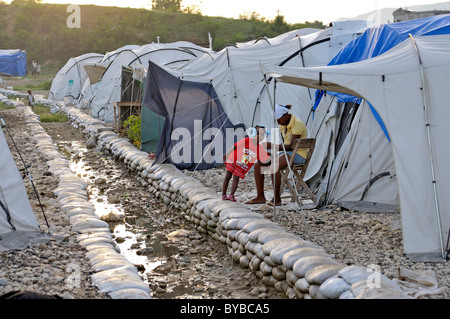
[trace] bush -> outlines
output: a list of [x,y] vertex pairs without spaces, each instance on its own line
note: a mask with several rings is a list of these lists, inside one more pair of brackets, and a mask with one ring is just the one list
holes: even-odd
[[139,116],[131,115],[125,122],[124,120],[123,126],[126,130],[126,134],[131,142],[138,148],[140,149],[141,143],[141,117]]

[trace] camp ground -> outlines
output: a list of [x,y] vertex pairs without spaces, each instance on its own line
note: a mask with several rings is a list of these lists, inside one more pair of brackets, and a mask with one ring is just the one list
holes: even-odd
[[[438,260],[444,258],[448,247],[448,237],[450,222],[448,192],[450,186],[447,165],[450,161],[450,156],[446,148],[447,125],[450,115],[446,106],[449,92],[444,88],[448,82],[450,39],[445,28],[438,30],[434,29],[430,35],[423,34],[415,36],[411,33],[391,49],[375,57],[352,63],[312,68],[283,68],[271,66],[264,66],[265,74],[275,77],[279,81],[308,87],[329,92],[339,92],[365,100],[371,105],[386,129],[389,139],[387,143],[379,143],[378,147],[385,147],[383,153],[388,154],[393,158],[398,189],[398,197],[402,218],[405,253],[413,259],[424,260]],[[349,148],[366,143],[374,143],[373,148],[377,147],[377,140],[364,139],[367,135],[363,134],[361,138],[349,134]],[[429,26],[434,22],[448,21],[449,16],[435,18],[412,22],[418,30],[418,23],[425,23]],[[344,173],[346,167],[351,167],[351,156],[342,164]],[[365,161],[371,161],[370,156],[366,156]],[[355,157],[359,153],[349,151]],[[368,31],[377,34],[373,29]],[[366,175],[369,182],[371,177]]]
[[[405,194],[420,185],[421,177],[408,178],[411,168],[396,147],[403,149],[404,143],[394,136],[388,115],[382,114],[376,104],[365,95],[356,90],[342,92],[324,85],[326,70],[344,70],[363,61],[383,55],[412,38],[448,34],[449,16],[442,16],[372,27],[361,21],[341,21],[324,30],[307,30],[302,33],[292,32],[273,39],[260,39],[227,47],[218,53],[189,48],[187,44],[174,44],[176,54],[162,58],[161,47],[152,45],[145,47],[124,47],[105,55],[102,61],[84,64],[88,77],[82,87],[78,106],[90,108],[92,116],[110,123],[115,120],[112,104],[123,100],[130,87],[137,90],[130,92],[133,100],[142,100],[142,150],[156,153],[156,163],[173,163],[181,169],[199,170],[214,167],[219,163],[207,160],[204,153],[194,154],[183,164],[171,159],[172,150],[187,142],[202,149],[214,142],[216,137],[212,134],[195,145],[195,136],[209,129],[248,128],[258,124],[271,128],[276,127],[272,110],[275,104],[293,104],[292,113],[303,120],[307,125],[309,136],[316,138],[316,147],[305,178],[316,195],[316,206],[333,204],[365,211],[399,211],[401,206],[402,214],[416,214],[419,209],[430,211],[432,203],[429,199],[436,198],[436,223],[441,243],[438,250],[424,242],[422,247],[405,244],[405,249],[412,258],[440,259],[446,250],[445,240],[449,223],[440,216],[445,209],[439,209],[438,199],[444,196],[439,189],[427,197]],[[300,70],[318,73],[313,86],[310,78],[306,83],[295,74]],[[174,131],[180,128],[188,130],[191,140],[185,141],[172,139]],[[419,231],[415,225],[408,231],[410,223],[407,216],[403,221],[406,234]],[[398,92],[397,87],[384,85],[385,94]],[[426,156],[426,149],[433,149],[434,141],[430,139],[429,147],[419,152],[421,156]],[[434,161],[438,155],[432,155],[432,172],[438,176]],[[365,84],[357,78],[356,82],[363,88]],[[381,76],[386,84],[388,72]],[[409,200],[409,195],[416,199],[416,204]],[[138,78],[136,70],[142,70]],[[410,189],[404,185],[413,183]],[[433,187],[437,185],[431,177]],[[421,222],[411,222],[417,226]],[[401,83],[403,89],[409,88]]]
[[[271,97],[269,93],[275,82],[265,78],[261,70],[261,64],[308,66],[326,65],[342,47],[362,33],[367,26],[363,21],[346,21],[336,24],[331,28],[301,35],[292,32],[278,39],[261,40],[236,47],[230,46],[219,52],[213,60],[198,63],[194,60],[185,66],[173,69],[150,63],[144,97],[144,105],[160,115],[166,117],[168,121],[176,121],[177,125],[166,125],[161,133],[165,140],[160,140],[157,156],[157,162],[165,162],[177,164],[170,157],[170,151],[178,144],[168,138],[176,127],[193,127],[191,118],[185,116],[186,109],[194,109],[198,111],[207,103],[217,104],[223,111],[228,120],[219,121],[215,127],[221,127],[224,122],[231,127],[242,126],[246,129],[258,124],[271,128],[275,127],[271,105],[272,98],[281,103],[291,103],[297,105],[310,105],[314,92],[307,89],[300,89],[282,85],[277,88],[277,96]],[[211,84],[210,95],[205,101],[205,95],[198,95],[199,99],[195,100],[195,94],[191,94],[187,105],[183,96],[189,94],[188,90],[194,89],[195,82],[199,88]],[[198,119],[209,118],[202,125],[202,130],[208,130],[215,119],[202,111],[195,114]],[[212,165],[205,165],[205,160],[201,156],[191,160],[191,169],[201,169]],[[292,111],[302,118],[307,112],[299,107]],[[171,108],[178,110],[168,116],[160,110]],[[158,97],[167,97],[175,93],[167,102]],[[225,136],[221,135],[224,141],[221,145],[227,150]],[[167,85],[170,78],[179,84]],[[196,136],[194,131],[190,129],[190,136]],[[179,168],[187,168],[182,163]],[[262,40],[264,45],[257,45]],[[179,141],[181,145],[187,141]],[[179,90],[173,88],[179,85]],[[229,126],[222,126],[223,130]]]
[[[77,97],[77,107],[88,109],[92,116],[110,123],[117,122],[119,114],[114,114],[114,102],[128,102],[123,94],[128,88],[132,88],[140,82],[133,81],[126,84],[122,79],[123,67],[144,69],[145,74],[150,61],[161,68],[159,72],[170,72],[175,77],[194,82],[210,83],[218,95],[216,100],[223,108],[233,127],[238,126],[250,127],[256,123],[272,126],[273,120],[270,116],[270,107],[265,82],[259,66],[262,62],[280,65],[326,65],[343,45],[357,37],[367,26],[364,21],[347,21],[336,23],[333,27],[325,30],[307,29],[295,30],[271,39],[264,38],[238,44],[234,47],[228,47],[218,53],[186,42],[178,42],[171,44],[151,44],[143,46],[128,45],[108,53],[98,62],[96,53],[71,59],[58,73],[66,76],[66,80],[54,78],[49,99],[60,100],[69,97],[66,90],[71,90],[71,96]],[[144,107],[141,112],[142,120],[142,150],[156,152],[161,132],[164,124],[160,115],[153,112]],[[286,100],[302,101],[306,98],[310,103],[312,94],[308,89],[300,93],[296,90],[290,92]],[[69,78],[68,69],[83,76],[73,82]],[[142,84],[135,92],[141,88],[141,101],[145,94]],[[81,71],[76,71],[81,65],[86,75]],[[199,169],[210,166],[194,165]],[[197,101],[196,105],[201,105],[203,101]],[[79,87],[77,83],[85,81]]]

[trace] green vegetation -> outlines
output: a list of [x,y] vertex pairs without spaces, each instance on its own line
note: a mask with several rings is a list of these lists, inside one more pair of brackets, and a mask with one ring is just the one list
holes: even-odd
[[49,66],[61,68],[69,58],[92,52],[103,54],[129,44],[143,45],[157,41],[157,37],[164,43],[187,41],[203,46],[209,46],[208,33],[213,37],[213,50],[218,51],[226,46],[266,36],[270,38],[291,30],[308,27],[317,28],[326,28],[320,21],[295,24],[287,24],[281,15],[272,21],[260,16],[257,12],[243,13],[239,19],[203,16],[196,6],[181,9],[181,0],[152,0],[153,10],[85,5],[80,6],[81,28],[68,28],[67,21],[70,15],[67,11],[67,4],[44,4],[37,0],[14,0],[8,5],[0,0],[0,49],[26,49],[28,62],[35,60],[40,61],[43,73]]
[[129,117],[128,118],[128,119],[124,121],[123,126],[126,130],[126,133],[130,141],[138,148],[140,148],[141,144],[141,118],[142,117],[133,115]]
[[0,102],[0,111],[9,109],[13,109],[13,107],[6,105],[5,104]]
[[44,105],[36,104],[34,107],[34,113],[40,116],[40,120],[42,123],[55,122],[67,122],[68,118],[65,114],[59,113],[52,114],[49,107]]
[[16,91],[25,91],[32,90],[30,91],[46,90],[50,90],[52,82],[50,81],[45,81],[37,84],[16,85],[14,87],[13,85],[13,90]]

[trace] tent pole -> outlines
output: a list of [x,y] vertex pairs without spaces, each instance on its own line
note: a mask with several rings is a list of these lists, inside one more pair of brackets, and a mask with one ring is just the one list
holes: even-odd
[[[231,69],[230,59],[229,54],[229,50],[228,48],[226,49],[227,57],[228,72],[232,82],[234,91],[234,98],[237,104],[238,106],[239,104],[239,99],[240,97],[238,96],[236,86],[234,80],[233,73]],[[244,123],[245,126],[245,124],[242,115],[241,109],[239,106],[237,111],[239,115],[241,123]]]
[[[300,209],[307,233],[308,237],[310,237],[309,227],[308,226],[303,208],[299,201],[299,197],[298,191],[296,187],[294,187],[296,194],[295,198],[296,202]],[[272,101],[271,98],[270,92],[267,85],[266,86],[267,93],[269,97],[269,101]],[[275,104],[271,102],[272,112],[273,110],[273,115],[275,115]],[[276,218],[276,210],[275,195],[274,198],[274,215]],[[285,143],[281,143],[285,157],[286,155],[286,150],[284,144]],[[289,161],[287,161],[287,163],[290,174],[292,174],[292,169],[289,163]],[[275,128],[277,124],[275,116],[273,116]],[[266,76],[262,70],[265,82],[267,83]],[[273,188],[275,193],[275,178],[273,178],[274,183]],[[278,129],[278,136],[281,137],[281,133]],[[275,143],[272,143],[272,148],[274,147],[273,144]],[[272,149],[272,154],[274,150],[275,149]],[[280,192],[281,194],[281,190],[280,188]]]
[[30,180],[31,184],[33,188],[43,215],[46,224],[48,229],[48,233],[51,234],[50,227],[39,196],[32,177],[22,156],[20,151],[11,134],[6,124],[3,119],[4,118],[0,118],[0,126],[5,128],[6,131],[12,142],[14,146],[17,151],[22,163],[23,163],[25,172],[28,176]]
[[421,82],[421,87],[423,103],[423,108],[425,117],[427,133],[429,153],[430,159],[430,165],[432,176],[432,180],[434,195],[436,214],[438,225],[440,242],[441,250],[441,256],[445,259],[444,245],[443,242],[439,206],[437,191],[435,171],[434,164],[432,144],[431,140],[431,136],[430,125],[428,115],[429,105],[428,107],[427,99],[425,93],[425,81],[423,65],[419,50],[417,44],[415,40],[411,34],[409,34],[416,51],[420,68]]
[[[302,63],[303,68],[305,68],[305,62],[303,52],[304,51],[301,42],[301,38],[297,33],[296,37],[298,38],[300,55]],[[313,104],[311,92],[311,88],[307,88],[310,101],[311,109],[312,111],[313,105]],[[307,125],[311,114],[311,111],[310,111],[307,119],[305,125]]]

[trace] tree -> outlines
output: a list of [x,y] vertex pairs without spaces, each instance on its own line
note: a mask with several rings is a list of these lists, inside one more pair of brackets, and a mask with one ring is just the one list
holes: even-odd
[[251,21],[262,21],[262,22],[266,21],[266,18],[262,16],[257,12],[254,12],[256,11],[251,12],[246,11],[241,14],[239,14],[239,19]]
[[152,0],[152,10],[168,11],[175,12],[181,11],[181,4],[182,0]]
[[202,15],[201,10],[198,5],[193,5],[186,7],[183,9],[183,13],[194,15],[198,15],[200,16]]
[[284,16],[278,15],[277,15],[273,21],[272,24],[272,30],[280,34],[283,33],[288,32],[289,30],[289,26],[284,19]]

